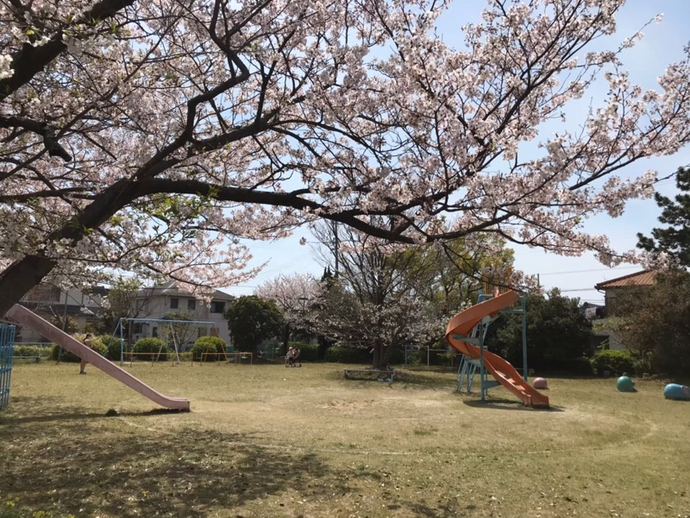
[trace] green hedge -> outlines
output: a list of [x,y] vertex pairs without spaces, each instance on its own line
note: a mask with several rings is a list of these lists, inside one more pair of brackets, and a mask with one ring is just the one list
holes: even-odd
[[591,361],[591,365],[598,375],[602,375],[604,371],[609,371],[613,375],[620,375],[624,373],[632,374],[636,372],[635,358],[631,351],[627,350],[603,350],[596,354]]
[[589,376],[593,374],[593,359],[585,358],[573,358],[575,359],[563,360],[552,360],[549,364],[549,368],[547,370],[584,376]]
[[137,360],[148,361],[167,361],[168,357],[168,347],[160,338],[141,338],[133,345],[132,352],[137,353],[133,358]]
[[[121,344],[119,336],[106,335],[102,335],[97,337],[96,341],[103,344],[106,348],[106,356],[109,360],[114,361],[120,361],[121,357]],[[124,351],[129,353],[130,349],[129,344],[125,341],[124,344]]]
[[[329,362],[344,363],[362,363],[367,364],[372,362],[372,356],[369,348],[353,348],[332,346],[326,349],[325,356],[325,361]],[[295,347],[301,350],[299,360],[306,362],[313,362],[318,361],[318,353],[319,345],[299,342],[290,342],[288,347]],[[404,364],[404,351],[401,349],[395,349],[392,354],[391,360],[391,364]],[[449,364],[450,360],[447,356],[443,361]]]
[[[418,349],[413,349],[408,350],[407,361],[408,365],[427,365],[427,361],[430,366],[451,366],[453,357],[457,354],[453,352],[445,352],[431,351],[428,357],[426,348]],[[393,364],[404,364],[405,360],[405,354],[404,347],[393,351],[391,362]]]
[[372,358],[369,349],[359,348],[348,348],[336,346],[331,346],[326,350],[325,359],[327,362],[350,363],[372,363]]
[[213,336],[203,336],[196,341],[192,349],[193,361],[204,361],[213,362],[221,360],[225,360],[225,356],[220,353],[229,352],[227,348],[226,343],[223,339]]
[[[55,361],[78,363],[82,360],[79,357],[69,352],[57,345],[53,345],[50,355],[50,358]],[[96,336],[93,340],[91,348],[103,356],[107,356],[107,348]],[[82,334],[78,334],[73,336],[78,340],[83,341],[85,336]]]
[[391,356],[390,363],[394,365],[401,365],[405,363],[405,353],[403,348],[395,348],[391,354]]
[[27,346],[15,345],[13,351],[13,356],[31,356],[45,358],[49,357],[51,352],[51,348],[46,347],[34,346]]

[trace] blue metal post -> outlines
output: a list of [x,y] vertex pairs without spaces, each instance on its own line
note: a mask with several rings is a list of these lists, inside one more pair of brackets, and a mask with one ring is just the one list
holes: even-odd
[[15,331],[15,326],[0,324],[0,410],[6,409],[9,404],[10,398],[10,390]]

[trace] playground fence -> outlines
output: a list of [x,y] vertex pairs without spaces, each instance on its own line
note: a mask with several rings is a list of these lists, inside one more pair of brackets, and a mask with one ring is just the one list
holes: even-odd
[[13,358],[13,354],[15,330],[15,326],[12,325],[0,324],[0,411],[5,409],[9,405],[10,395],[10,387]]

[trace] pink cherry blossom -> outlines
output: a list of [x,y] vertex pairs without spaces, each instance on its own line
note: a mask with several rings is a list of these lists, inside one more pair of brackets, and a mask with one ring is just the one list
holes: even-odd
[[[513,241],[573,256],[594,249],[606,263],[622,259],[604,236],[585,233],[582,222],[595,214],[619,215],[628,199],[650,195],[655,173],[624,179],[623,168],[645,157],[675,154],[689,139],[690,67],[687,60],[669,66],[653,92],[630,83],[620,52],[640,39],[635,33],[618,49],[592,49],[592,41],[616,31],[616,15],[624,0],[579,1],[549,0],[489,2],[480,22],[462,26],[462,43],[454,49],[433,28],[448,3],[423,0],[288,1],[66,0],[59,2],[36,1],[0,4],[0,261],[0,315],[41,279],[78,286],[104,280],[120,269],[147,279],[170,278],[201,295],[213,286],[230,286],[256,273],[246,268],[251,255],[238,239],[273,239],[288,236],[293,228],[325,218],[391,242],[410,244],[492,233]],[[607,81],[608,90],[579,124],[569,123],[565,106],[586,96],[595,81]],[[558,134],[542,135],[537,129],[551,121],[560,121]]]

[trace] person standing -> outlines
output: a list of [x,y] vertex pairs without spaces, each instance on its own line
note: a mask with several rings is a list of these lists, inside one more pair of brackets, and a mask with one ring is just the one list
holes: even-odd
[[[93,336],[91,333],[87,333],[83,342],[84,344],[85,345],[92,349],[93,340]],[[86,374],[85,368],[87,364],[87,361],[82,358],[81,361],[80,366],[80,370],[79,374]]]

